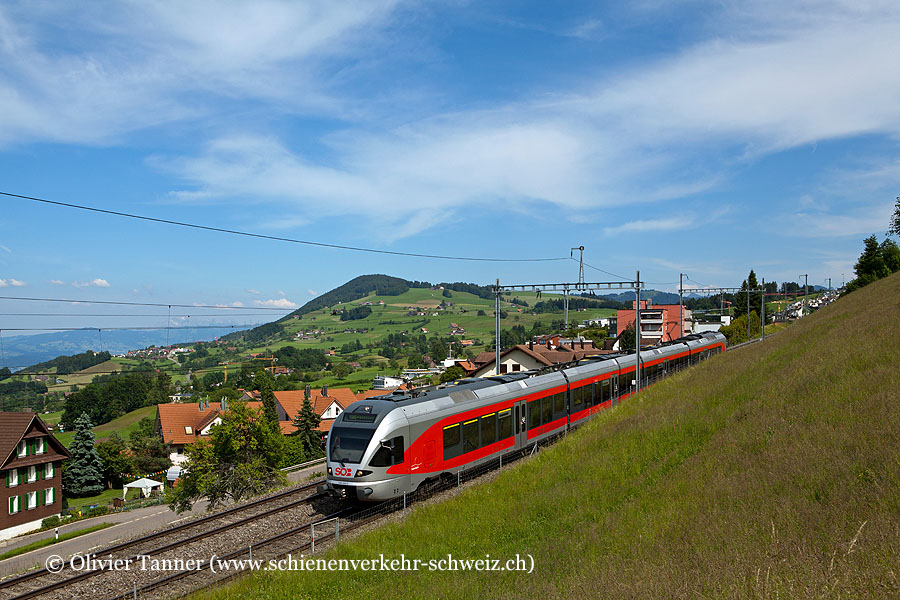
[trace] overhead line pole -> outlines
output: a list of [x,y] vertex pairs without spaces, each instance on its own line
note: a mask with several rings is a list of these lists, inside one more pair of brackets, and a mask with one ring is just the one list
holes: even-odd
[[804,293],[803,316],[806,316],[808,313],[808,274],[801,274],[800,277],[804,277],[805,281],[804,286]]
[[500,375],[500,300],[502,291],[499,280],[499,277],[496,281],[495,317],[496,330],[495,357],[495,374]]
[[[640,281],[639,270],[636,281],[593,282],[538,284],[526,284],[500,285],[499,279],[496,280],[495,291],[496,332],[495,341],[496,356],[495,364],[498,375],[500,364],[499,358],[500,342],[500,297],[503,292],[541,292],[545,291],[556,292],[565,292],[573,287],[583,290],[598,290],[633,289],[637,291],[638,302],[640,297],[640,288],[644,286],[644,282]],[[639,353],[639,334],[636,334],[636,353]]]
[[640,312],[640,272],[636,271],[635,289],[636,297],[636,306],[635,345],[635,356],[636,360],[635,369],[635,393],[641,390],[641,374],[640,359],[641,337]]
[[684,334],[684,314],[683,291],[683,280],[684,274],[679,273],[679,289],[680,311],[680,329],[678,337],[682,337]]

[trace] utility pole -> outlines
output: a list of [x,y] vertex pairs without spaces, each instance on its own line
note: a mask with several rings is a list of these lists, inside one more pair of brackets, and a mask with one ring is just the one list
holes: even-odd
[[[578,282],[576,285],[576,290],[581,290],[584,286],[584,269],[583,256],[584,246],[577,247],[570,248],[570,258],[574,258],[573,254],[576,249],[580,252],[579,265],[579,271]],[[564,312],[565,328],[569,329],[569,304],[568,289],[564,289]]]
[[679,286],[680,308],[680,329],[678,337],[679,338],[683,337],[684,333],[684,317],[683,294],[683,278],[685,274],[679,273]]
[[828,279],[827,277],[828,283],[828,291],[830,292],[832,288],[832,284],[831,283],[832,279],[830,276]]
[[636,297],[635,334],[635,355],[636,359],[635,370],[635,392],[640,391],[641,387],[641,367],[640,362],[641,336],[640,313],[641,304],[640,295],[640,272],[636,271],[635,289]]
[[762,330],[761,339],[765,339],[765,328],[766,324],[765,313],[765,281],[762,277],[761,306],[761,326]]
[[805,281],[804,286],[804,301],[802,309],[802,316],[806,316],[808,309],[808,274],[802,274],[799,276],[804,277]]
[[747,294],[747,325],[748,343],[750,340],[750,290],[749,283],[748,281]]
[[578,284],[575,289],[581,289],[584,284],[584,269],[583,256],[584,246],[580,246],[571,248],[570,253],[570,258],[573,258],[573,252],[578,249],[580,253],[579,264],[579,271]]
[[495,358],[495,367],[496,375],[500,375],[500,304],[501,290],[498,277],[496,281],[495,316],[496,329]]

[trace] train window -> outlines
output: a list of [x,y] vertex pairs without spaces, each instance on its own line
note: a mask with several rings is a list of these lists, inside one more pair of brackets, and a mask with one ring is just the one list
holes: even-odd
[[380,447],[375,453],[369,462],[369,466],[376,467],[387,467],[391,466],[391,456],[388,448],[384,447]]
[[533,429],[541,425],[541,400],[535,400],[527,403],[528,413],[527,426],[529,430]]
[[499,439],[504,440],[512,435],[512,416],[511,409],[507,409],[498,413],[499,435]]
[[619,375],[618,388],[619,397],[620,396],[630,393],[631,389],[631,382],[634,376],[634,370],[630,373],[624,373]]
[[463,447],[463,453],[469,452],[478,448],[479,444],[478,419],[474,419],[463,424],[463,438],[464,442]]
[[396,436],[390,442],[392,450],[392,464],[396,465],[404,463],[404,452],[405,454],[404,440],[402,436]]
[[388,467],[392,465],[402,464],[404,461],[404,444],[402,436],[398,436],[384,442],[375,453],[369,463],[370,466],[377,467]]
[[554,396],[554,412],[556,414],[565,412],[565,393],[561,393]]
[[491,414],[483,416],[480,421],[481,425],[481,442],[482,446],[486,446],[495,442],[496,440],[496,425],[497,421],[496,417],[496,413],[491,413]]
[[591,389],[588,387],[581,387],[572,390],[571,394],[572,394],[573,401],[572,401],[574,409],[580,409],[584,403],[583,401],[584,393],[586,389]]
[[549,396],[542,399],[542,423],[547,424],[552,421],[553,403],[553,396]]
[[443,445],[445,449],[449,447],[454,446],[460,442],[461,436],[459,423],[443,428]]
[[600,402],[602,403],[607,401],[611,399],[610,386],[610,381],[611,380],[607,379],[601,382],[601,393]]

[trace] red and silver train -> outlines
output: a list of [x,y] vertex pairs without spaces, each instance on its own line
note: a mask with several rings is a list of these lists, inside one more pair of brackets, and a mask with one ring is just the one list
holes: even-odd
[[[363,501],[382,501],[412,492],[426,484],[521,450],[560,433],[634,393],[635,355],[618,354],[585,359],[571,366],[543,374],[531,371],[478,379],[462,380],[451,384],[389,394],[354,403],[336,419],[329,432],[326,445],[327,489],[336,496]],[[725,350],[725,337],[718,333],[694,334],[641,353],[642,381],[647,384]]]

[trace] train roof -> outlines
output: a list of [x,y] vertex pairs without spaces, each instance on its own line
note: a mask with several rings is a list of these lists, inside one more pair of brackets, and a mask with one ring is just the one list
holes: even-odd
[[[373,412],[384,413],[396,407],[402,408],[409,415],[428,410],[485,398],[523,389],[538,391],[565,383],[565,377],[558,371],[563,368],[575,374],[617,369],[621,366],[634,361],[634,353],[617,353],[582,358],[576,363],[557,365],[538,371],[526,371],[482,378],[467,378],[434,386],[395,391],[354,403],[354,406],[368,404]],[[686,336],[651,348],[642,349],[642,354],[646,360],[675,353],[680,349],[672,346],[686,346],[694,348],[712,340],[725,337],[718,333],[706,332]]]

